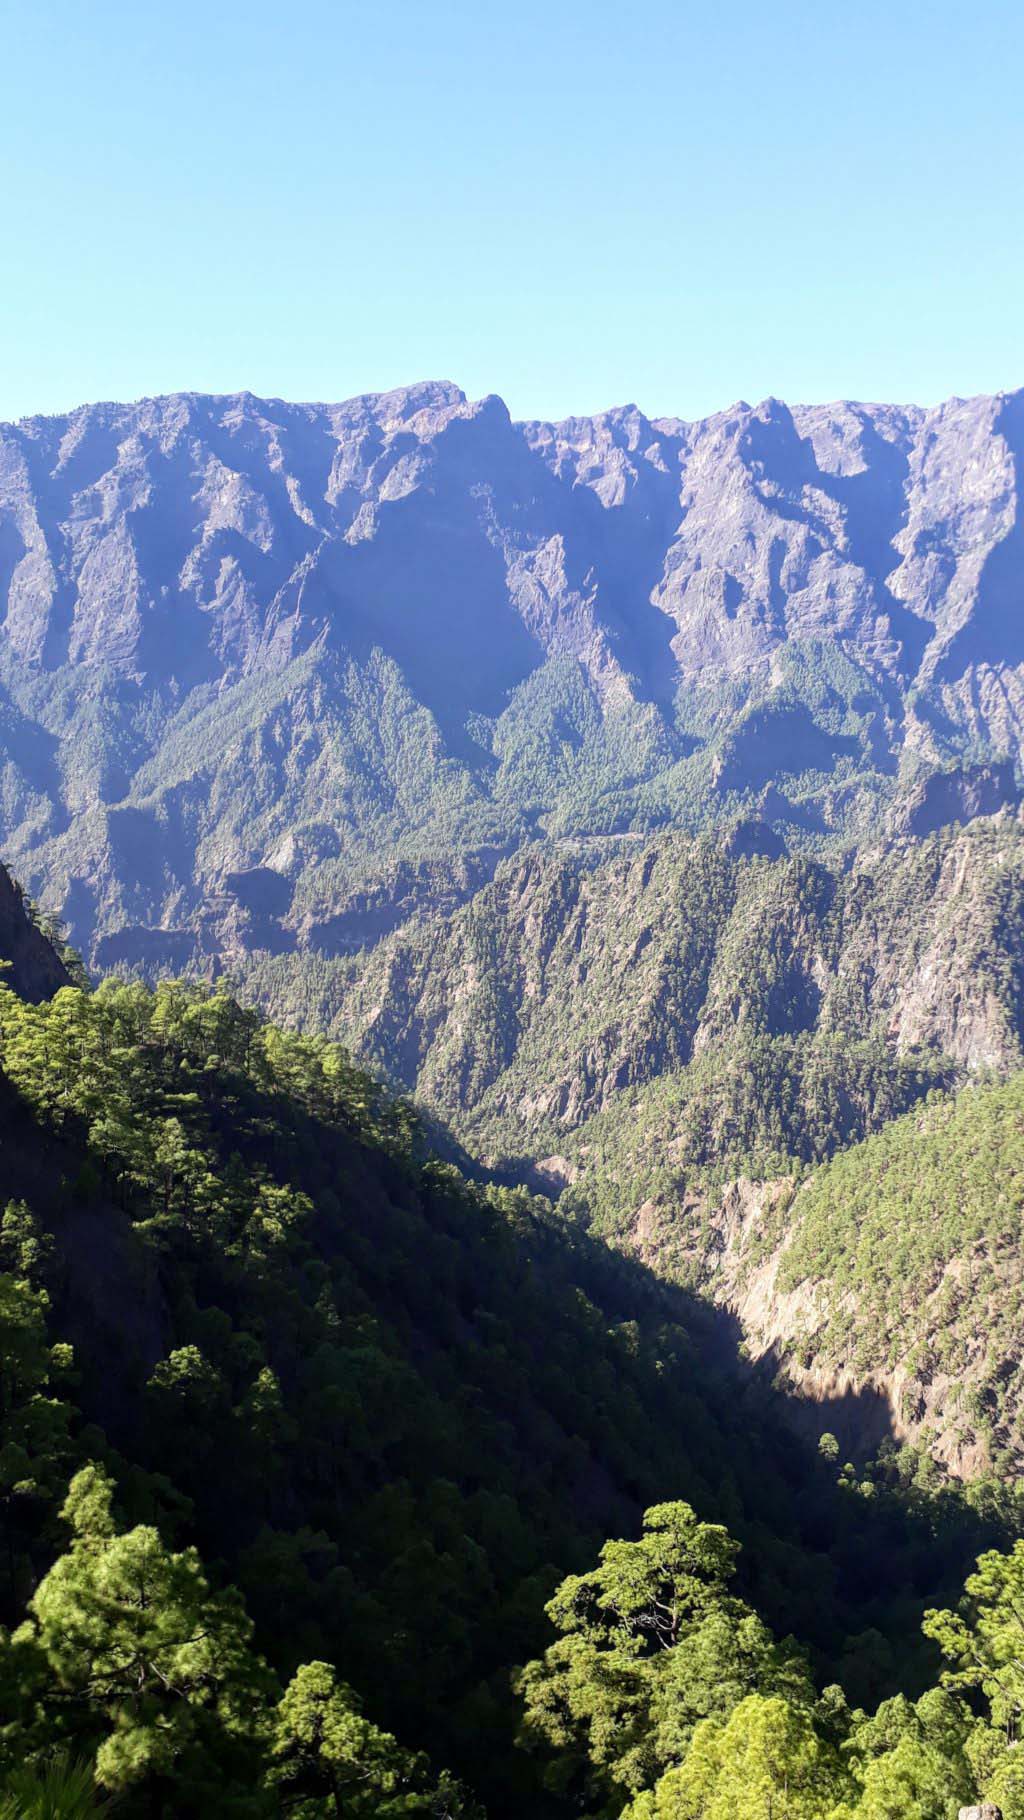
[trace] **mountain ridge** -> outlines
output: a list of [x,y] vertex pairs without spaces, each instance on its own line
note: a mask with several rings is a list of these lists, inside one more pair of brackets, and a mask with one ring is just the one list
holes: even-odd
[[[467,883],[464,901],[423,908],[348,955],[331,958],[267,954],[256,962],[247,984],[281,1015],[292,1005],[307,1027],[334,1030],[361,1057],[499,1161],[502,1150],[537,1156],[539,1145],[585,1147],[591,1121],[607,1117],[620,1094],[725,1069],[738,1043],[751,1066],[752,1045],[787,1058],[787,1077],[801,1052],[837,1084],[860,1042],[876,1045],[871,1095],[908,1069],[902,1092],[1021,1065],[1019,1002],[1024,860],[1020,819],[1006,811],[963,828],[902,840],[836,867],[799,855],[730,851],[713,838],[664,833],[591,856],[537,846],[502,860],[486,880]],[[801,1131],[795,1108],[785,1127],[793,1144],[810,1130],[808,1105],[800,1103]],[[684,1167],[708,1165],[717,1150],[697,1142]]]
[[[171,401],[206,401],[220,404],[252,402],[304,410],[341,410],[350,405],[422,394],[427,402],[461,405],[472,401],[457,381],[442,378],[416,380],[395,386],[378,388],[339,397],[295,398],[245,387],[222,391],[182,388],[140,394],[135,397],[86,398],[57,411],[27,412],[16,418],[0,419],[0,428],[16,428],[33,423],[66,422],[86,410],[124,410]],[[676,413],[655,413],[644,410],[635,399],[623,400],[589,412],[569,412],[561,417],[545,417],[530,413],[514,416],[499,392],[482,394],[481,399],[499,399],[513,424],[520,426],[573,426],[636,415],[645,417],[655,428],[670,430],[688,429],[742,411],[783,404],[794,410],[830,410],[841,408],[899,411],[909,418],[925,416],[928,412],[988,399],[1005,400],[1024,388],[1011,386],[988,393],[951,393],[926,405],[914,400],[897,401],[836,395],[823,400],[799,399],[790,404],[776,393],[767,393],[755,404],[741,396],[711,411],[690,417]]]
[[949,401],[937,407],[736,405],[692,424],[619,406],[589,418],[514,423],[496,395],[473,401],[450,382],[428,382],[324,406],[189,392],[0,425],[0,729],[3,739],[0,840],[32,891],[63,917],[88,957],[105,937],[206,928],[226,876],[276,864],[323,913],[390,860],[514,848],[536,838],[727,826],[774,790],[768,820],[792,842],[856,844],[877,833],[928,775],[1018,760],[1024,723],[1024,649],[1017,628],[1024,392]]

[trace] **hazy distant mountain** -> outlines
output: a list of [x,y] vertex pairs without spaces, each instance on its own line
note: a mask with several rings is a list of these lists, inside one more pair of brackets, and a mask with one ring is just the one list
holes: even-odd
[[[331,406],[184,394],[127,406],[104,404],[0,428],[1,739],[0,849],[89,952],[177,963],[198,951],[349,944],[401,919],[403,901],[439,890],[458,900],[501,854],[540,836],[607,836],[759,818],[792,843],[850,842],[893,826],[926,828],[993,808],[1012,795],[1024,724],[1024,393],[916,407],[739,405],[697,424],[647,418],[633,406],[559,424],[514,423],[497,397],[470,404],[454,385],[427,384]],[[397,857],[405,869],[398,904],[378,874]]]

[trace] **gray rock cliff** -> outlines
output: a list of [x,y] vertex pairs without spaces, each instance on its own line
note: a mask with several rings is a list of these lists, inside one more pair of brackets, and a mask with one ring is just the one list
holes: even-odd
[[1024,393],[953,401],[939,407],[738,405],[698,423],[648,418],[633,405],[561,424],[514,423],[499,398],[471,402],[452,384],[429,383],[331,405],[185,394],[0,425],[0,844],[83,946],[134,928],[166,933],[196,928],[226,876],[282,872],[294,883],[293,920],[330,919],[350,891],[394,858],[507,850],[550,833],[588,837],[748,818],[767,789],[776,826],[856,841],[924,778],[965,765],[1018,765],[1024,725]]

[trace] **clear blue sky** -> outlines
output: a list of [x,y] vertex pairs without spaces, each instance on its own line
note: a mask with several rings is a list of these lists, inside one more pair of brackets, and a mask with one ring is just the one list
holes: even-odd
[[293,398],[340,398],[425,377],[453,378],[472,395],[500,391],[516,416],[559,416],[635,399],[648,412],[697,416],[741,397],[934,399],[1024,385],[1024,9],[1018,1],[680,0],[289,0],[0,0],[0,166],[3,188],[0,306],[0,418],[174,389],[253,391]]

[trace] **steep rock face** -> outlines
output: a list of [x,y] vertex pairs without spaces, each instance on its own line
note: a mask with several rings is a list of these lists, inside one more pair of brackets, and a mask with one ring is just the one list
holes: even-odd
[[[730,1066],[751,1073],[756,1057],[785,1053],[789,1093],[799,1093],[780,1135],[812,1124],[813,1101],[841,1130],[859,1135],[861,1115],[844,1102],[861,1089],[841,1072],[858,1044],[874,1044],[864,1075],[865,1104],[903,1069],[908,1095],[955,1074],[1019,1066],[1023,1054],[1020,1006],[1024,981],[1024,841],[1018,821],[1007,817],[861,857],[848,871],[798,857],[744,857],[710,840],[668,836],[622,844],[607,858],[536,849],[505,861],[465,906],[419,917],[329,976],[306,1009],[311,1023],[332,1026],[363,1055],[488,1151],[538,1156],[538,1144],[562,1150],[568,1132],[583,1156],[594,1117],[610,1115],[619,1097],[677,1078],[711,1091]],[[634,1098],[618,1117],[638,1124],[637,1151],[652,1139],[643,1105]],[[658,1146],[669,1145],[681,1105],[663,1102]],[[715,1154],[718,1114],[709,1103],[704,1152]],[[285,981],[261,973],[255,985],[272,993]],[[894,1108],[882,1095],[876,1117]],[[775,1092],[766,1075],[759,1099]]]
[[[793,1178],[758,1181],[740,1177],[717,1192],[698,1192],[675,1209],[642,1209],[630,1245],[654,1270],[682,1274],[738,1320],[747,1356],[768,1371],[792,1393],[786,1409],[794,1424],[808,1434],[834,1433],[846,1458],[869,1458],[886,1438],[928,1450],[952,1475],[969,1480],[991,1468],[992,1454],[978,1423],[964,1422],[962,1396],[948,1370],[922,1374],[901,1360],[853,1361],[827,1344],[828,1284],[805,1277],[794,1285],[780,1283],[794,1226],[801,1216],[799,1194]],[[986,1345],[980,1337],[969,1363],[976,1379],[984,1374]]]
[[980,753],[1017,762],[1024,723],[1024,636],[1020,631],[1022,394],[954,402],[930,411],[881,406],[738,405],[699,424],[648,418],[633,406],[559,424],[513,423],[499,398],[470,402],[451,384],[424,384],[331,406],[185,394],[0,426],[0,836],[27,881],[88,951],[102,937],[142,959],[151,933],[199,932],[226,875],[281,869],[294,881],[294,925],[340,913],[340,899],[386,859],[509,850],[538,835],[594,837],[664,826],[728,825],[773,790],[770,821],[810,839],[863,839],[916,776]]
[[[696,1189],[673,1206],[643,1205],[623,1245],[658,1274],[680,1277],[737,1319],[745,1355],[787,1388],[786,1412],[791,1424],[810,1436],[834,1433],[846,1458],[861,1459],[872,1456],[886,1437],[917,1445],[924,1431],[936,1443],[934,1421],[930,1430],[907,1414],[906,1403],[920,1409],[920,1386],[911,1384],[907,1372],[859,1369],[815,1353],[815,1336],[823,1325],[820,1286],[806,1280],[783,1290],[778,1280],[786,1249],[786,1231],[798,1186],[792,1177],[757,1180],[742,1176],[715,1190]],[[940,1426],[934,1455],[966,1478],[988,1464],[984,1449],[950,1445]]]
[[924,1449],[956,1476],[1018,1475],[1024,1458],[1024,1362],[1022,1358],[1021,1173],[1024,1138],[1024,1073],[1017,1071],[1000,1083],[984,1078],[951,1095],[936,1095],[809,1173],[690,1186],[642,1203],[619,1234],[619,1243],[659,1273],[684,1281],[730,1311],[740,1322],[747,1352],[799,1394],[794,1410],[805,1429],[832,1430],[852,1455],[870,1453],[886,1435]]
[[5,964],[0,975],[0,982],[9,986],[23,998],[34,1003],[49,998],[62,987],[71,983],[69,974],[50,942],[30,918],[26,910],[23,894],[4,867],[0,864],[0,960]]
[[902,826],[910,835],[923,836],[954,823],[965,823],[978,816],[991,815],[1015,802],[1018,796],[1012,763],[1005,762],[1000,764],[975,766],[931,773],[910,793],[903,810]]

